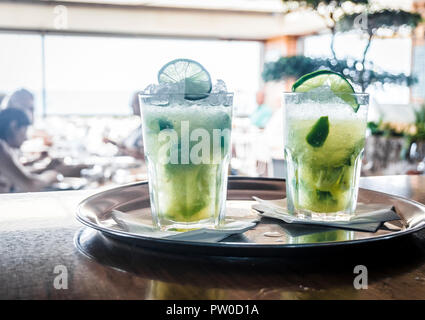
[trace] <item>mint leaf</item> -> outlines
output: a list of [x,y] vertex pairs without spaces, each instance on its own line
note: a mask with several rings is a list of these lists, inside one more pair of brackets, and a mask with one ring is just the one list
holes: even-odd
[[306,139],[308,143],[309,144],[314,147],[321,147],[325,142],[329,133],[329,121],[328,116],[323,116],[315,123],[310,131],[307,136]]

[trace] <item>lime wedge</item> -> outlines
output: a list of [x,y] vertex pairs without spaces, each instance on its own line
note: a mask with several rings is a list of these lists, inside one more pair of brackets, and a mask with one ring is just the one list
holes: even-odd
[[162,67],[158,73],[158,79],[159,83],[183,83],[185,99],[192,100],[196,100],[206,98],[212,89],[211,77],[205,68],[199,63],[193,60],[187,59],[176,59],[169,62]]
[[296,81],[292,87],[292,92],[308,92],[314,89],[322,87],[329,87],[334,94],[342,99],[352,107],[355,113],[359,109],[359,105],[356,99],[353,95],[355,92],[353,88],[347,79],[343,75],[327,70],[320,70],[305,75],[300,78]]
[[314,147],[321,147],[324,143],[329,133],[329,121],[328,116],[323,116],[314,124],[307,136],[306,139],[309,144]]

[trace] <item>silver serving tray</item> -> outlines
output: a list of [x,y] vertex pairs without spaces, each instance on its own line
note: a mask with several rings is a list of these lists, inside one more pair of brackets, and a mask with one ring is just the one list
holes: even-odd
[[[366,245],[404,236],[418,231],[425,227],[425,206],[412,200],[375,191],[360,188],[358,201],[364,203],[380,203],[394,206],[401,220],[386,223],[375,233],[362,232],[303,225],[291,225],[279,222],[273,219],[263,218],[255,228],[247,231],[241,235],[235,235],[215,243],[198,242],[181,240],[159,239],[126,232],[117,225],[111,217],[111,210],[118,210],[127,214],[136,216],[145,223],[151,223],[151,216],[148,186],[148,182],[141,182],[104,191],[89,197],[80,203],[77,210],[77,219],[83,224],[99,231],[104,235],[122,241],[146,248],[176,253],[183,252],[207,255],[245,257],[268,257],[279,256],[302,249],[316,250],[336,247],[343,248]],[[257,213],[250,207],[256,202],[252,200],[252,195],[264,199],[282,199],[285,195],[285,181],[281,179],[241,177],[230,177],[228,185],[227,217],[233,219],[244,219],[251,220],[257,218]],[[280,237],[270,237],[271,231],[274,236],[278,232]]]

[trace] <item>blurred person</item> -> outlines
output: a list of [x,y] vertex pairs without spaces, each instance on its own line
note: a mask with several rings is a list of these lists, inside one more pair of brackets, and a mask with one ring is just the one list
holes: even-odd
[[264,90],[260,90],[262,91],[257,92],[256,96],[257,108],[251,116],[250,119],[252,124],[261,129],[264,129],[266,125],[270,119],[272,115],[273,111],[266,103],[265,105],[265,94]]
[[[30,125],[34,125],[34,112],[35,108],[34,101],[34,94],[25,88],[21,88],[13,92],[7,99],[6,108],[11,108],[20,110],[26,113],[27,116],[30,121]],[[62,159],[58,159],[52,158],[48,165],[40,169],[34,170],[31,172],[37,174],[54,169],[65,176],[79,177],[82,169],[87,168],[87,165],[79,165],[75,166],[69,165],[65,165]],[[41,138],[45,146],[50,147],[52,146],[52,138],[45,131],[32,128],[31,138]],[[49,157],[48,151],[42,151],[38,157],[22,164],[27,167],[33,166]]]
[[23,143],[27,138],[27,130],[31,123],[30,119],[26,113],[20,109],[12,108],[8,108],[0,111],[0,192],[30,192],[41,191],[58,180],[58,171],[47,170],[41,174],[35,174],[31,172],[19,162],[17,152]]
[[[32,125],[34,124],[34,120],[35,116],[34,115],[35,109],[34,98],[34,94],[25,88],[21,88],[13,92],[10,96],[6,98],[7,102],[6,103],[6,108],[12,108],[19,109],[27,113],[29,119]],[[43,130],[32,128],[33,129],[31,134],[32,138],[42,138],[45,145],[50,147],[52,144],[52,139],[50,135]]]
[[[25,88],[22,88],[15,91],[9,96],[5,99],[6,101],[6,108],[11,108],[18,109],[24,111],[27,115],[31,125],[33,125],[34,121],[34,112],[35,108],[34,101],[34,94]],[[32,138],[38,137],[42,138],[45,145],[50,146],[51,144],[51,139],[48,134],[43,131],[38,130],[34,130],[31,134]],[[40,153],[40,157],[24,165],[31,165],[36,162],[42,160],[47,157],[47,152]]]
[[18,109],[24,111],[27,115],[29,119],[31,124],[34,122],[34,94],[29,91],[29,90],[23,88],[13,92],[7,99],[7,103],[6,108],[13,108]]
[[[140,125],[135,129],[124,139],[120,142],[113,141],[108,138],[104,138],[104,143],[110,143],[118,147],[120,154],[124,155],[128,155],[138,159],[144,160],[144,155],[143,142],[141,120]],[[132,96],[130,102],[130,106],[132,110],[132,114],[139,117],[141,116],[141,112],[139,103],[138,92],[134,92]]]
[[2,104],[2,103],[6,97],[7,95],[4,93],[0,92],[0,110],[1,110],[3,109]]

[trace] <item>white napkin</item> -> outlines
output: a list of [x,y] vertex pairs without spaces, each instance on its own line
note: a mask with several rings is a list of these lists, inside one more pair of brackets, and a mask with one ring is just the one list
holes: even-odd
[[258,220],[248,221],[235,221],[227,222],[219,229],[211,229],[203,228],[185,232],[169,231],[160,231],[152,226],[138,222],[129,219],[127,214],[117,210],[112,210],[111,216],[118,226],[118,227],[126,232],[143,236],[155,238],[192,241],[209,242],[218,242],[234,234],[240,234],[256,226]]
[[340,228],[361,231],[372,232],[376,232],[385,221],[401,220],[398,214],[394,211],[394,207],[390,205],[374,204],[368,204],[358,203],[355,214],[347,218],[339,220],[337,218],[331,221],[315,220],[307,218],[301,218],[293,215],[288,211],[287,206],[286,199],[276,200],[264,200],[257,197],[253,197],[259,204],[252,205],[252,208],[259,212],[260,215],[265,217],[278,219],[291,224],[306,224]]

